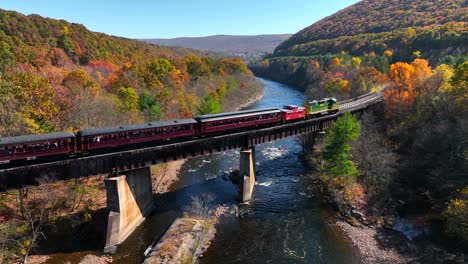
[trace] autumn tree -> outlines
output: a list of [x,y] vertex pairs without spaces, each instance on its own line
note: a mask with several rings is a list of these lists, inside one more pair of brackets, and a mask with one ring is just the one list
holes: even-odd
[[21,105],[21,111],[19,114],[24,120],[30,133],[41,133],[50,132],[54,130],[53,124],[51,122],[52,118],[58,114],[58,108],[54,101],[55,92],[49,83],[48,80],[32,73],[20,73],[11,76],[11,82],[15,85],[15,89],[14,93],[18,101]]
[[331,59],[328,65],[328,69],[331,71],[335,71],[340,70],[343,65],[342,64],[342,60],[340,58],[336,57],[332,59]]
[[171,63],[169,60],[165,59],[158,58],[149,63],[147,67],[148,67],[149,71],[153,74],[158,78],[158,80],[162,81],[165,76],[170,73],[176,71],[176,69]]
[[185,57],[186,63],[187,71],[190,75],[192,80],[202,79],[205,78],[209,78],[211,75],[211,70],[207,64],[199,57],[195,56],[187,56],[189,57]]
[[393,51],[389,50],[386,50],[383,55],[390,59],[393,55]]
[[356,68],[360,66],[362,62],[362,60],[358,57],[353,57],[350,62],[351,69],[352,68]]
[[392,86],[384,92],[385,103],[386,111],[387,116],[393,115],[407,107],[413,103],[416,96],[415,83],[415,70],[413,66],[406,63],[398,62],[390,66],[389,76]]
[[451,87],[450,81],[453,75],[454,75],[454,71],[452,67],[446,64],[441,64],[435,68],[431,76],[428,80],[428,82],[425,88],[427,90],[423,91],[427,94],[433,94],[437,92],[439,92],[444,93],[450,91],[452,86]]
[[370,92],[374,89],[377,89],[388,81],[387,77],[383,74],[373,67],[361,67],[357,73],[351,81],[352,86],[359,92],[355,94],[367,93]]
[[468,241],[468,186],[462,189],[459,193],[457,198],[452,199],[448,202],[448,206],[443,214],[446,223],[445,226],[445,232],[450,236],[460,241],[460,244],[466,244]]
[[82,69],[78,69],[70,72],[64,77],[62,84],[64,86],[69,90],[71,94],[76,96],[80,94],[82,91],[86,91],[93,95],[97,95],[101,89],[96,82],[89,74],[89,73]]
[[119,89],[118,96],[120,100],[119,105],[121,110],[124,111],[136,110],[139,109],[139,101],[140,99],[138,95],[134,89],[130,87],[126,88],[123,87]]
[[343,79],[339,78],[333,78],[335,79],[331,79],[330,81],[325,87],[326,92],[330,95],[338,93],[341,94],[349,94],[349,93],[351,90],[351,88],[348,80]]
[[413,80],[415,92],[418,94],[422,91],[421,90],[425,89],[425,82],[430,75],[432,71],[428,61],[424,59],[416,59],[412,62],[411,66],[412,65],[414,69],[414,75]]

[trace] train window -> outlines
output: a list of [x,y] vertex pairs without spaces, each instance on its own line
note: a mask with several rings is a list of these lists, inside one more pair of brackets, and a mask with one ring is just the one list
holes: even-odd
[[1,149],[0,147],[0,154],[11,154],[11,150],[5,149]]

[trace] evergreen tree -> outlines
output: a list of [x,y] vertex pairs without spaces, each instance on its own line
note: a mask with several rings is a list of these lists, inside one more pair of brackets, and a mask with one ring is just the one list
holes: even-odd
[[349,143],[357,139],[360,134],[360,123],[354,116],[349,113],[345,113],[343,116],[339,117],[330,130],[326,140],[326,145],[323,154],[323,158],[326,162],[325,172],[334,177],[340,177],[349,178],[358,174],[358,170],[355,164],[350,160],[351,156],[349,152],[351,148]]

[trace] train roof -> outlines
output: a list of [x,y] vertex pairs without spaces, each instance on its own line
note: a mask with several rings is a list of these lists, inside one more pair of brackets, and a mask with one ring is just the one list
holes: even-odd
[[223,120],[221,119],[240,117],[250,116],[259,114],[278,113],[280,112],[280,110],[276,108],[266,108],[264,109],[260,109],[246,110],[234,112],[230,112],[215,114],[202,115],[202,116],[195,117],[195,119],[201,122],[210,121]]
[[55,132],[57,133],[40,134],[34,135],[30,135],[11,137],[4,137],[0,138],[0,146],[7,145],[21,144],[37,142],[59,139],[74,138],[75,134],[71,132]]
[[318,100],[317,99],[313,100],[306,100],[310,102],[326,101],[331,100],[335,102],[337,102],[337,99],[334,97],[329,97],[325,98],[322,98]]
[[167,127],[177,125],[191,124],[198,123],[193,119],[179,119],[177,120],[161,121],[145,123],[146,124],[140,124],[121,126],[108,127],[102,128],[88,129],[80,130],[76,135],[83,136],[97,135],[104,134],[120,132],[124,132],[136,130],[151,129],[149,128]]

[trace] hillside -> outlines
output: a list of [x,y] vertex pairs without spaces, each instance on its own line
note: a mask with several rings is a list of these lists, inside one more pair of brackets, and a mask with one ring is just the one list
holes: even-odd
[[[466,25],[468,17],[468,2],[461,0],[439,0],[435,1],[423,0],[412,1],[402,0],[389,1],[379,0],[363,0],[317,22],[295,34],[276,48],[273,54],[266,56],[262,62],[250,67],[258,75],[289,84],[305,89],[319,86],[323,88],[333,79],[342,78],[345,72],[351,73],[350,69],[357,66],[373,68],[384,74],[388,73],[391,64],[399,61],[410,62],[417,58],[428,60],[433,67],[443,63],[456,67],[466,59],[468,48],[468,31]],[[357,82],[350,86],[360,86]]]
[[38,133],[141,122],[153,120],[183,117],[189,117],[204,111],[233,110],[242,98],[256,96],[261,90],[261,86],[241,60],[212,57],[212,52],[200,51],[178,47],[163,47],[139,41],[89,31],[83,25],[32,15],[26,16],[19,13],[0,10],[0,136]]
[[[442,41],[451,41],[454,34],[463,35],[464,42],[454,43],[450,45],[463,45],[467,40],[465,23],[467,19],[468,3],[463,0],[438,0],[434,1],[422,0],[413,1],[401,0],[392,1],[378,0],[364,0],[358,3],[327,17],[300,31],[284,42],[275,50],[275,55],[309,55],[344,50],[355,53],[364,51],[368,52],[373,51],[378,52],[387,49],[397,49],[409,44],[421,48],[428,47],[428,37],[434,37],[434,41],[441,49],[447,44]],[[404,30],[410,27],[416,31]],[[355,38],[345,38],[345,36],[355,36]],[[389,32],[393,34],[383,34]]]
[[145,39],[144,41],[155,44],[169,46],[176,46],[224,53],[237,56],[262,54],[271,52],[282,42],[289,38],[292,34],[280,34],[276,35],[255,35],[251,36],[229,35],[219,35],[203,37],[185,37],[169,39]]

